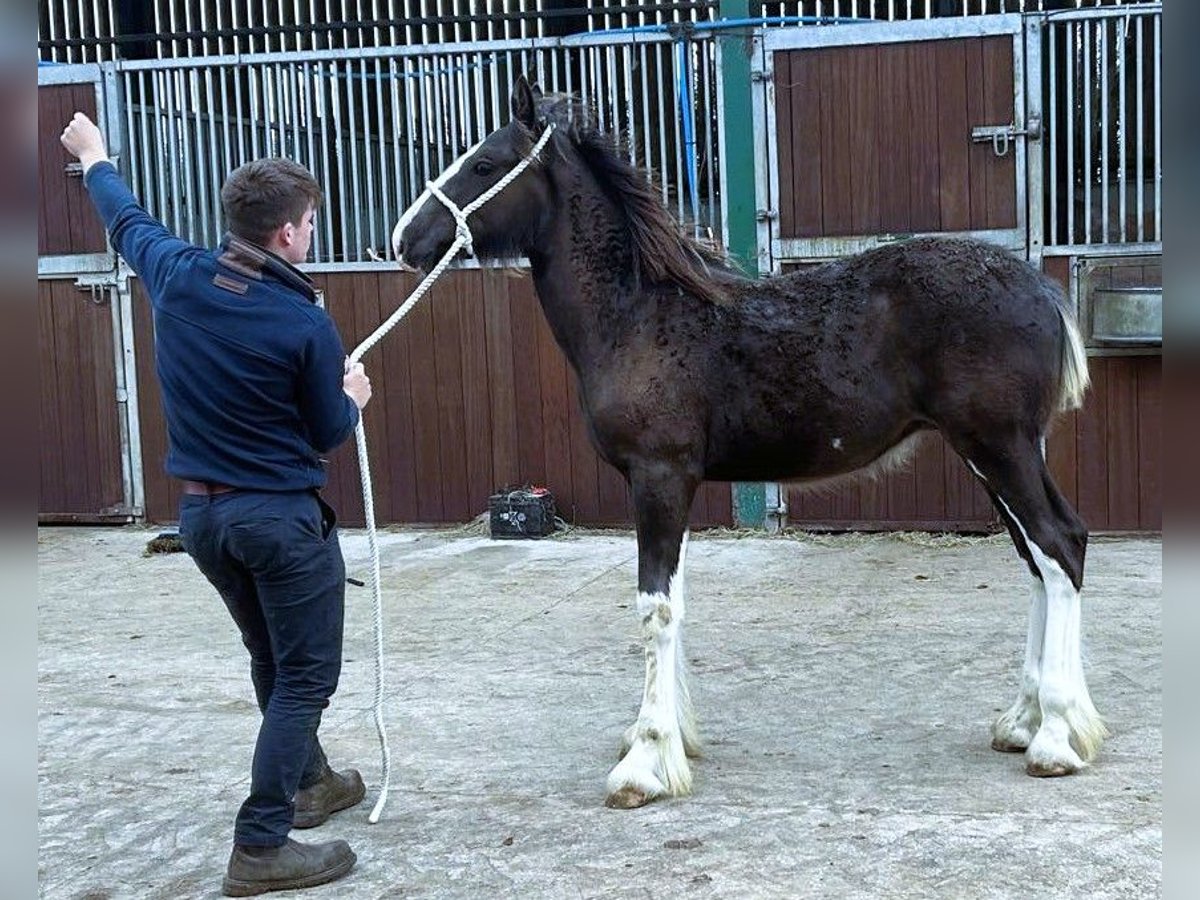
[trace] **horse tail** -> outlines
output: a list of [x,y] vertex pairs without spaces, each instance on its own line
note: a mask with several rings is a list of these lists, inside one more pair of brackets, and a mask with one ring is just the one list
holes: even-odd
[[1060,294],[1054,299],[1061,325],[1061,354],[1059,383],[1058,410],[1064,412],[1080,408],[1090,383],[1090,378],[1085,347],[1073,313],[1066,305],[1064,297]]

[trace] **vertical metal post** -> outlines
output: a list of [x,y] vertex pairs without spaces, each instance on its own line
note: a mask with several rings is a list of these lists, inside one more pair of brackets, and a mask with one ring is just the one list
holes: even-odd
[[[755,212],[755,180],[754,123],[751,114],[752,106],[757,100],[751,90],[751,39],[746,33],[724,31],[718,39],[718,59],[721,81],[718,110],[719,146],[723,147],[721,170],[723,234],[727,251],[749,274],[758,274],[758,255]],[[733,486],[733,519],[741,527],[763,527],[766,522],[766,486],[761,483],[738,483]],[[719,14],[721,19],[744,19],[750,17],[750,0],[719,0]]]
[[[1026,225],[1027,231],[1027,256],[1031,263],[1040,267],[1044,242],[1044,158],[1038,139],[1031,137],[1024,142],[1025,190],[1027,205]],[[1024,124],[1026,128],[1032,120],[1045,121],[1042,106],[1042,22],[1035,18],[1025,19],[1022,95],[1017,97],[1016,102],[1024,105]]]

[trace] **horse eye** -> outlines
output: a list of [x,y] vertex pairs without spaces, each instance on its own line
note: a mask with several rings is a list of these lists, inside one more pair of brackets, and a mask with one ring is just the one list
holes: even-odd
[[494,167],[492,163],[487,161],[479,161],[473,166],[474,173],[480,176],[488,176],[494,171]]

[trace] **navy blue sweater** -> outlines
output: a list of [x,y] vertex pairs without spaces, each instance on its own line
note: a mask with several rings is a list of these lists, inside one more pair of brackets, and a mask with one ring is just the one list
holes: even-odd
[[202,249],[177,238],[140,206],[111,163],[96,163],[87,172],[86,185],[117,250],[142,280],[153,307],[156,367],[166,416],[169,444],[165,470],[173,476],[255,490],[282,491],[322,487],[327,477],[318,455],[339,445],[357,425],[359,410],[342,389],[345,351],[330,316],[314,303],[315,293],[309,278],[276,255],[230,235],[217,251]]

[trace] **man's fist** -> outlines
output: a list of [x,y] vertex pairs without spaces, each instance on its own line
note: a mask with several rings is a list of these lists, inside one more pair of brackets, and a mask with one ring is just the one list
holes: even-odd
[[371,397],[372,391],[370,382],[361,363],[351,363],[347,357],[343,385],[343,390],[355,403],[361,411],[364,408]]
[[76,112],[62,133],[60,140],[65,149],[81,161],[85,173],[94,163],[108,159],[104,139],[98,127],[82,112]]

